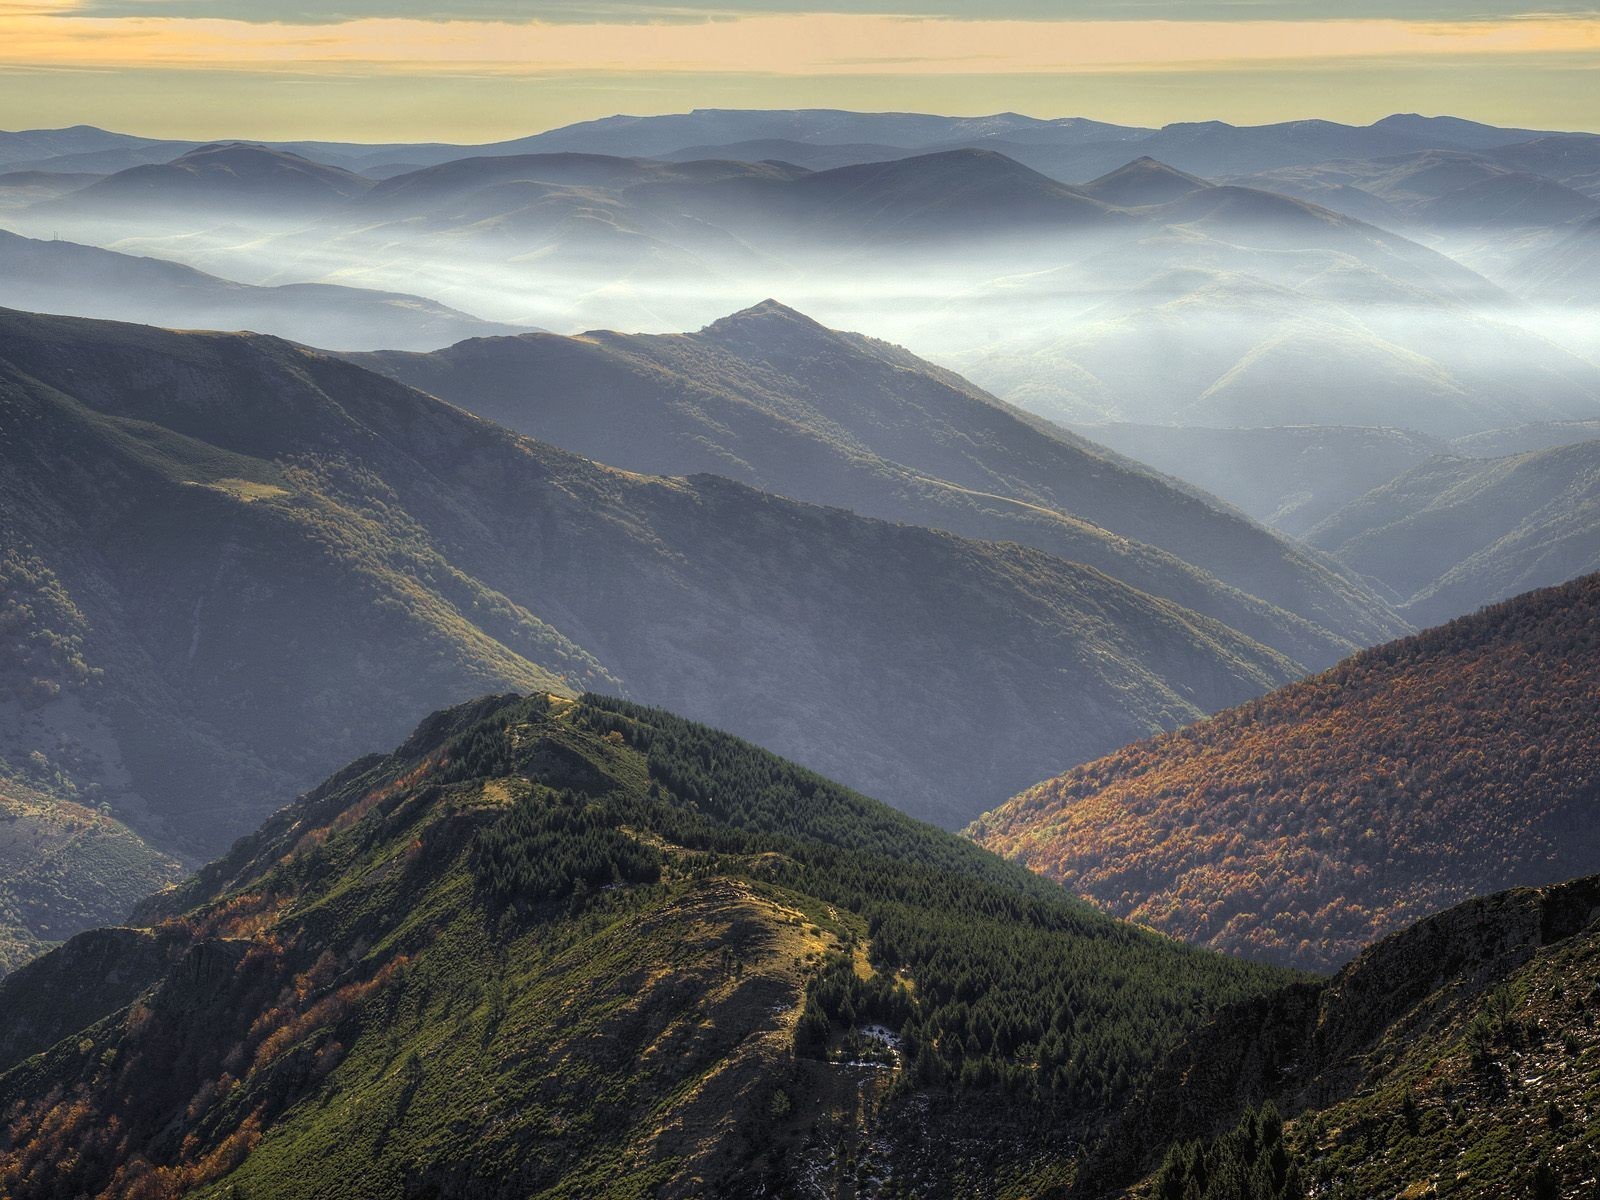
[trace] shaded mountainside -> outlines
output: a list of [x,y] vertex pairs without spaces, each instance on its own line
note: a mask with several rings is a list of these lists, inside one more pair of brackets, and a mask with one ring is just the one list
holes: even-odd
[[170,333],[140,327],[6,314],[0,394],[0,510],[12,544],[28,547],[82,616],[82,659],[97,681],[82,702],[44,704],[33,739],[48,766],[100,784],[112,807],[165,847],[212,851],[259,819],[270,799],[300,788],[363,745],[393,735],[430,706],[493,689],[619,689],[717,721],[933,819],[958,825],[1035,777],[1256,694],[1294,675],[1288,660],[1223,626],[1077,565],[1020,546],[983,543],[781,499],[720,478],[660,479],[616,470],[513,434],[361,368],[266,337]]
[[969,832],[983,845],[1017,859],[1116,913],[1201,944],[1309,967],[1337,965],[1376,937],[1460,899],[1514,885],[1544,883],[1581,874],[1600,859],[1593,809],[1596,796],[1595,712],[1600,711],[1600,574],[1534,592],[1425,633],[1359,654],[1335,669],[1185,729],[1137,744],[1032,788],[974,824]]
[[1600,876],[1539,889],[1521,889],[1471,900],[1375,944],[1324,984],[1305,984],[1226,1010],[1165,1061],[1090,1159],[1071,1194],[1084,1198],[1110,1196],[1164,1164],[1136,1195],[1181,1200],[1196,1152],[1182,1143],[1211,1144],[1254,1106],[1266,1105],[1288,1121],[1280,1143],[1304,1190],[1284,1193],[1342,1200],[1374,1196],[1493,1198],[1515,1195],[1547,1200],[1591,1195],[1599,1179],[1600,1034],[1594,1016],[1600,1001]]
[[1117,424],[1078,425],[1078,431],[1126,456],[1204,488],[1262,522],[1299,537],[1328,516],[1410,468],[1451,450],[1451,443],[1400,429],[1313,425],[1243,428]]
[[33,311],[197,329],[248,329],[337,350],[384,348],[431,349],[470,337],[518,332],[512,327],[495,324],[416,296],[313,283],[261,287],[241,284],[160,259],[129,255],[70,242],[32,240],[0,230],[0,306]]
[[[135,833],[111,812],[116,780],[104,780],[103,750],[87,708],[99,695],[103,675],[84,658],[89,621],[47,565],[7,540],[0,548],[0,828],[0,974],[81,929],[122,919],[135,903],[177,876],[180,864]],[[55,735],[70,730],[71,744],[63,747]]]
[[1386,588],[1415,624],[1427,624],[1537,586],[1551,585],[1600,568],[1600,440],[1589,440],[1496,459],[1440,458],[1418,466],[1352,502],[1306,533],[1307,540]]
[[1064,1184],[1081,1149],[1179,1038],[1222,1007],[1281,987],[1283,974],[1195,950],[1105,917],[1023,870],[734,738],[653,710],[595,697],[497,697],[431,716],[399,750],[354,762],[183,886],[151,900],[133,928],[84,934],[0,983],[0,1187],[17,1200],[59,1196],[454,1196],[1032,1194]]
[[883,342],[831,330],[771,300],[688,335],[634,336],[599,331],[574,338],[539,335],[470,341],[430,355],[382,353],[352,359],[526,434],[617,466],[654,473],[716,472],[779,494],[986,539],[1014,540],[1105,572],[1126,583],[1219,620],[1313,669],[1404,628],[1365,588],[1218,505],[1001,402],[954,375]]

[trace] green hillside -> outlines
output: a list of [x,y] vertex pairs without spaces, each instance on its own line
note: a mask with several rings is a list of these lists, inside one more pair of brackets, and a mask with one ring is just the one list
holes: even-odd
[[0,1184],[9,1196],[411,1196],[747,1195],[819,1187],[838,1194],[1024,1196],[1064,1182],[1083,1143],[1146,1078],[1161,1053],[1225,1002],[1262,994],[1284,978],[1111,921],[1021,869],[727,735],[618,700],[491,697],[429,718],[395,753],[356,761],[184,885],[145,905],[135,931],[86,934],[0,982],[0,1100],[13,1117],[0,1147]]

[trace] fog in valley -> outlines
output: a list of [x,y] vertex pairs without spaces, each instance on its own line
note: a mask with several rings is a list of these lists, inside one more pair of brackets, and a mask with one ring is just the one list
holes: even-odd
[[[1313,121],[1246,129],[1210,123],[1155,130],[1009,117],[973,121],[835,113],[716,113],[600,121],[489,147],[119,143],[115,134],[43,159],[35,142],[0,150],[0,305],[171,326],[259,330],[336,352],[440,349],[469,338],[605,330],[647,334],[689,333],[772,296],[824,325],[900,345],[1018,407],[1213,494],[1287,535],[1318,544],[1319,527],[1368,493],[1432,462],[1546,455],[1600,433],[1600,139],[1404,116],[1360,128]],[[1597,550],[1582,537],[1543,569],[1541,553],[1484,594],[1567,573]],[[1549,489],[1576,476],[1542,459],[1519,465]],[[790,494],[830,498],[822,476],[788,484]],[[1490,540],[1526,546],[1545,542],[1521,525]],[[519,384],[533,405],[552,384],[532,376]],[[1402,610],[1413,599],[1409,583],[1386,594]]]

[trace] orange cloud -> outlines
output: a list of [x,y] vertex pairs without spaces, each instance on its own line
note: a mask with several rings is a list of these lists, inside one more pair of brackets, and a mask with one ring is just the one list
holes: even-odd
[[455,71],[542,74],[566,72],[747,73],[782,76],[1051,73],[1174,69],[1453,56],[1523,56],[1600,50],[1600,19],[1544,17],[1499,21],[1427,23],[1395,20],[1245,21],[1063,21],[967,20],[817,13],[753,15],[661,24],[572,24],[364,19],[329,25],[256,24],[218,19],[80,17],[49,3],[0,0],[0,63],[13,66],[311,69],[354,68],[410,72]]

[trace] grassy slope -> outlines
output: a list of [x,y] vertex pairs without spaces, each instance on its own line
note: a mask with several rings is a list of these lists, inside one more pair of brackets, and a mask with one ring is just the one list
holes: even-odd
[[1133,746],[1032,788],[972,827],[977,840],[1058,879],[1113,911],[1190,940],[1315,967],[1337,964],[1377,936],[1466,897],[1517,884],[1542,883],[1580,873],[1600,855],[1589,813],[1594,765],[1593,715],[1600,700],[1600,575],[1537,592],[1353,658],[1338,668],[1178,732]]
[[[1282,976],[1182,947],[1107,919],[1027,872],[727,736],[618,701],[496,698],[434,716],[395,754],[360,760],[141,915],[155,930],[109,948],[87,934],[0,987],[0,1047],[59,990],[73,997],[83,1028],[30,1059],[38,1036],[1,1057],[0,1100],[20,1106],[0,1157],[0,1178],[18,1200],[62,1187],[122,1196],[142,1178],[155,1196],[208,1186],[215,1195],[405,1195],[420,1182],[441,1196],[747,1193],[861,1169],[923,1195],[1023,1194],[1067,1177],[1081,1141],[1140,1082],[1162,1049],[1224,1001],[1263,993]],[[906,1049],[873,1068],[846,1065],[849,1028],[869,1020],[892,1021]],[[106,985],[106,957],[118,954],[144,994]],[[819,1020],[826,1036],[808,1044],[797,1028]]]

